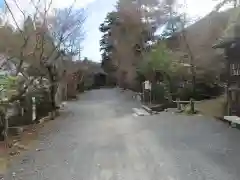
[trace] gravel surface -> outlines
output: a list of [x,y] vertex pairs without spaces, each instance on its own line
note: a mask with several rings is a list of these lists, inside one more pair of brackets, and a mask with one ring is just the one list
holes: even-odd
[[191,116],[175,115],[164,111],[160,115],[137,117],[133,116],[132,108],[137,108],[141,106],[131,98],[131,93],[123,93],[116,89],[102,89],[87,92],[79,96],[79,101],[68,102],[62,115],[57,119],[48,123],[41,131],[39,139],[38,146],[28,152],[18,160],[13,163],[5,179],[10,180],[240,180],[240,145],[239,141],[240,137],[240,130],[229,128],[225,123],[201,116]]

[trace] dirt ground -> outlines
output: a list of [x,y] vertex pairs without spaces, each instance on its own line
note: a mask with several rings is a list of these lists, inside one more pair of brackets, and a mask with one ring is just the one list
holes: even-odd
[[224,107],[226,100],[225,96],[221,96],[215,99],[206,100],[197,102],[196,105],[196,109],[201,113],[207,116],[212,117],[217,117],[219,118],[224,116]]
[[44,127],[44,124],[36,124],[32,125],[26,126],[23,127],[23,131],[20,135],[16,136],[9,137],[8,143],[8,147],[7,149],[6,142],[0,142],[0,177],[1,179],[1,174],[4,174],[11,163],[13,161],[20,156],[29,149],[34,147],[34,144],[38,137],[38,133],[41,128]]

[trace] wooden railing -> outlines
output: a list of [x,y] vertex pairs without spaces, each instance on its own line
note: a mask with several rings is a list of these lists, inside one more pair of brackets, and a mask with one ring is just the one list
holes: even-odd
[[178,98],[177,97],[176,101],[172,101],[177,104],[177,108],[180,112],[182,110],[182,106],[180,105],[182,105],[185,104],[183,105],[189,104],[190,105],[190,109],[191,113],[195,113],[195,101],[192,99],[189,100],[191,101],[182,101]]

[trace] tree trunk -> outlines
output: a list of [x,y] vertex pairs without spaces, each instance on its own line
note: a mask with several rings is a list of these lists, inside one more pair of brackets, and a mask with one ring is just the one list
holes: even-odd
[[172,87],[172,81],[170,76],[166,73],[164,73],[165,78],[164,76],[164,78],[166,83],[164,84],[167,84],[168,101],[171,103],[173,98],[172,96],[173,92]]
[[56,104],[55,101],[55,87],[54,82],[51,82],[50,89],[50,98],[51,106],[50,119],[54,119],[55,117]]
[[186,45],[186,46],[188,53],[188,54],[190,57],[190,67],[192,78],[192,91],[193,95],[195,95],[196,87],[196,77],[195,64],[194,57],[190,47],[187,41],[186,34],[185,36],[185,32],[184,30],[182,34]]
[[58,86],[56,90],[55,99],[55,103],[57,107],[60,107],[61,104],[63,99],[66,97],[64,97],[65,93],[64,95],[65,86],[65,83],[63,82],[59,82]]
[[54,119],[55,118],[56,110],[55,94],[56,92],[56,80],[55,80],[56,78],[53,72],[53,67],[51,66],[47,66],[49,76],[50,86],[50,98],[51,108],[50,115],[50,119]]

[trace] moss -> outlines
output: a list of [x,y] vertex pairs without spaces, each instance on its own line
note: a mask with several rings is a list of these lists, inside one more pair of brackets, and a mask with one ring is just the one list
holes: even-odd
[[191,106],[192,105],[188,104],[184,107],[184,113],[189,114],[189,115],[196,114],[196,111],[193,112],[191,108]]

